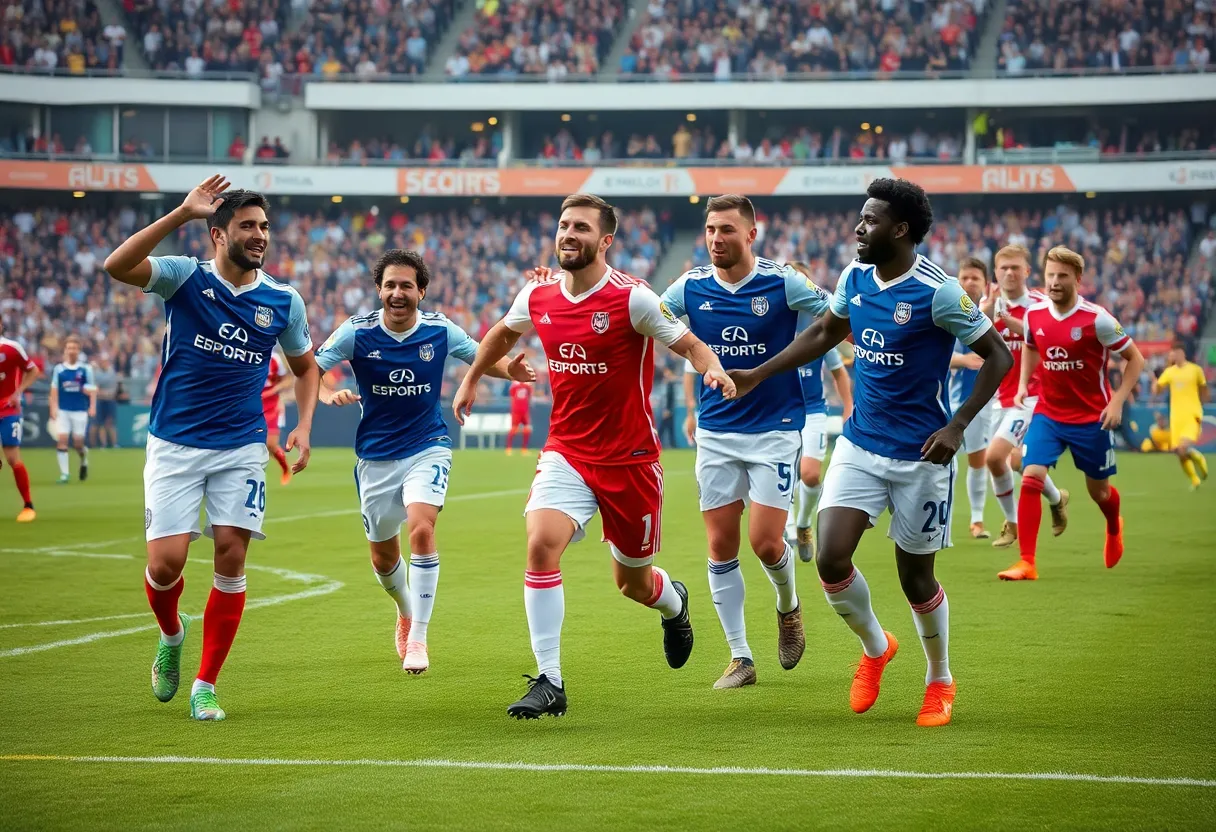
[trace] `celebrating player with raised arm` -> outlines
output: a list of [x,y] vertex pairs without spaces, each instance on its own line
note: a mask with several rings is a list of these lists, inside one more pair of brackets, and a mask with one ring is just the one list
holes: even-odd
[[[435,542],[435,523],[445,501],[452,461],[451,443],[439,405],[445,362],[450,357],[471,363],[478,345],[465,331],[441,314],[418,310],[432,277],[420,253],[393,248],[382,255],[372,269],[382,309],[346,320],[317,351],[317,361],[323,375],[343,360],[350,362],[360,393],[332,390],[322,381],[321,401],[338,406],[361,401],[362,415],[356,437],[356,483],[362,517],[377,580],[397,605],[396,646],[404,671],[417,675],[429,669],[427,631],[433,610],[439,574],[439,557]],[[536,376],[520,354],[509,362],[504,358],[486,372],[493,377],[532,383]],[[400,548],[400,529],[403,521],[409,524],[410,558],[407,581]]]
[[[1080,298],[1078,291],[1084,268],[1084,258],[1062,245],[1047,252],[1044,269],[1047,300],[1030,307],[1025,316],[1025,343],[1020,382],[1014,405],[1020,406],[1030,399],[1030,379],[1037,373],[1041,386],[1025,444],[1023,481],[1018,504],[1020,562],[997,575],[1003,580],[1037,580],[1035,561],[1037,536],[1042,514],[1041,497],[1048,468],[1054,466],[1065,449],[1070,449],[1076,466],[1086,477],[1087,490],[1107,520],[1103,559],[1107,568],[1115,566],[1124,554],[1119,492],[1108,480],[1117,472],[1113,431],[1122,421],[1122,407],[1138,382],[1145,360],[1136,346],[1106,309]],[[1106,374],[1107,362],[1112,352],[1127,360],[1120,388],[1112,396]]]
[[650,404],[655,339],[691,361],[709,385],[731,398],[736,391],[714,353],[680,322],[645,283],[609,267],[605,258],[617,227],[616,209],[592,194],[574,194],[564,200],[555,237],[561,273],[526,284],[505,317],[488,331],[456,396],[453,408],[461,424],[475,403],[477,381],[510,351],[522,334],[536,330],[546,353],[553,399],[550,429],[525,510],[528,540],[525,579],[525,606],[538,673],[525,696],[507,708],[509,716],[525,718],[564,714],[568,704],[560,667],[560,637],[565,605],[559,561],[568,545],[583,538],[587,524],[598,509],[614,560],[614,580],[624,595],[661,613],[666,659],[673,669],[685,665],[694,644],[685,588],[652,563],[660,548],[663,484],[659,442]]
[[16,486],[24,504],[15,521],[21,523],[31,523],[36,517],[31,493],[29,473],[21,458],[20,449],[22,438],[22,398],[25,392],[40,376],[38,367],[18,342],[3,337],[4,327],[0,320],[0,448],[3,452],[3,461],[8,463],[13,473]]
[[59,484],[69,483],[69,441],[73,445],[80,459],[79,478],[83,482],[88,476],[88,451],[86,443],[89,419],[96,416],[96,402],[97,390],[91,365],[80,360],[81,348],[80,340],[72,334],[66,338],[64,344],[63,362],[56,364],[52,371],[49,401],[49,421],[54,424],[57,443],[57,459],[60,471]]
[[[932,225],[932,209],[922,188],[910,182],[883,178],[871,183],[857,228],[857,259],[842,272],[830,309],[787,348],[757,368],[732,372],[741,396],[767,379],[820,358],[852,332],[855,340],[855,392],[853,413],[839,438],[825,478],[819,511],[817,568],[829,603],[861,640],[864,653],[853,680],[849,703],[856,713],[867,711],[877,699],[883,670],[899,648],[896,639],[880,626],[871,606],[869,587],[852,559],[863,534],[889,505],[892,517],[889,535],[895,542],[898,574],[928,661],[925,698],[916,722],[929,727],[949,723],[956,689],[948,664],[948,602],[934,574],[935,552],[951,545],[950,529],[955,457],[968,424],[990,400],[1013,360],[989,321],[953,279],[915,251]],[[956,337],[985,359],[970,397],[952,417],[945,399],[945,386]]]
[[[266,502],[265,468],[268,458],[261,397],[274,344],[281,344],[295,377],[300,420],[286,442],[287,450],[300,449],[293,471],[302,471],[309,461],[309,438],[319,382],[304,303],[297,291],[261,271],[269,241],[268,203],[261,194],[228,188],[230,183],[217,174],[196,187],[176,209],[126,240],[105,260],[104,268],[114,279],[164,298],[167,320],[162,351],[162,369],[152,401],[144,474],[148,562],[144,587],[161,632],[151,676],[154,695],[163,703],[173,699],[178,687],[181,649],[191,619],[178,611],[189,544],[203,533],[214,539],[214,583],[205,610],[201,665],[190,695],[191,716],[198,720],[220,720],[226,716],[215,698],[215,682],[236,635],[245,604],[245,560],[250,538],[261,539]],[[150,257],[155,247],[182,224],[205,218],[216,253],[215,259],[203,263],[189,256]],[[199,512],[206,499],[207,528],[199,529]]]
[[[766,380],[755,396],[740,400],[725,400],[715,391],[703,386],[695,440],[699,501],[708,536],[710,590],[731,653],[727,668],[713,686],[717,689],[737,688],[756,683],[756,670],[747,637],[744,615],[745,587],[739,561],[740,527],[745,506],[751,502],[748,532],[751,547],[763,565],[776,593],[779,662],[787,670],[797,666],[805,648],[802,613],[795,582],[796,556],[783,534],[791,505],[805,415],[798,368]],[[769,352],[781,351],[793,341],[802,311],[818,317],[828,311],[829,295],[794,269],[754,255],[751,248],[757,234],[755,208],[747,197],[731,193],[708,200],[703,234],[713,264],[690,270],[671,284],[661,299],[677,317],[686,317],[692,333],[710,346],[728,369],[756,367]]]

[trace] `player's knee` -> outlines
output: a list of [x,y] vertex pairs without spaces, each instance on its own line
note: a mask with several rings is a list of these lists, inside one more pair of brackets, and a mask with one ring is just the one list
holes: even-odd
[[853,571],[852,554],[841,547],[837,547],[826,541],[820,536],[815,561],[817,570],[821,581],[826,584],[836,584],[846,579]]
[[435,551],[435,531],[434,524],[426,521],[412,523],[409,532],[409,541],[411,553],[428,554]]
[[898,571],[901,587],[908,601],[915,604],[923,603],[931,599],[937,592],[938,583],[931,568],[925,569],[918,566],[908,566],[900,563]]
[[1101,503],[1107,501],[1110,496],[1110,485],[1109,480],[1095,480],[1087,477],[1086,483],[1089,496],[1096,502]]
[[653,577],[649,583],[617,574],[616,581],[619,590],[623,596],[638,603],[646,603],[653,596]]
[[239,539],[216,541],[214,554],[215,566],[215,571],[219,574],[231,577],[243,575],[247,549],[246,543]]
[[784,553],[787,545],[784,539],[780,536],[774,537],[754,537],[749,541],[753,551],[762,562],[771,565],[777,563]]
[[814,488],[820,486],[822,479],[820,469],[816,468],[812,470],[803,467],[800,479],[803,485],[809,488]]
[[158,559],[154,560],[150,559],[147,568],[148,575],[155,584],[162,587],[168,586],[177,580],[183,569],[183,565],[170,560]]

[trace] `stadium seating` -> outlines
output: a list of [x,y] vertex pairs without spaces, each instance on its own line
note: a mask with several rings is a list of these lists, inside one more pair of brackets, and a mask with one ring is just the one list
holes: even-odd
[[3,5],[3,35],[0,39],[0,66],[20,66],[45,71],[65,71],[75,74],[82,74],[89,70],[116,69],[121,66],[125,37],[122,25],[103,27],[98,10],[92,0],[51,0],[41,3],[6,0]]

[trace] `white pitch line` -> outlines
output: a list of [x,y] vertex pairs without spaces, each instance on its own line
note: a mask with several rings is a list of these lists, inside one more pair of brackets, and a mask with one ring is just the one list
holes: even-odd
[[535,764],[520,762],[465,761],[438,759],[409,760],[369,759],[344,760],[159,756],[95,756],[19,754],[0,755],[0,762],[50,762],[155,765],[215,765],[219,766],[348,767],[486,770],[491,771],[611,774],[662,774],[712,776],[756,776],[760,777],[949,780],[1047,781],[1104,784],[1216,788],[1216,780],[1191,778],[1140,777],[1121,775],[1101,775],[1065,772],[928,772],[874,769],[815,769],[669,766],[661,765]]

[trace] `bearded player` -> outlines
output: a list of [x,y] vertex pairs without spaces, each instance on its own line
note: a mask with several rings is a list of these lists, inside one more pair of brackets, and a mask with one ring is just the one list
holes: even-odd
[[31,494],[29,474],[21,458],[20,451],[22,436],[22,399],[26,390],[39,378],[41,371],[19,343],[4,337],[3,321],[0,321],[0,447],[3,451],[3,459],[11,468],[16,485],[24,505],[15,522],[24,523],[32,522],[36,516]]
[[281,485],[287,486],[291,478],[291,468],[285,453],[279,443],[279,437],[285,425],[285,410],[282,400],[282,393],[293,386],[295,381],[287,364],[276,350],[271,356],[266,383],[262,392],[262,405],[266,428],[266,444],[271,457],[278,463],[281,469]]
[[[1107,569],[1117,565],[1123,554],[1123,521],[1120,515],[1120,494],[1108,479],[1117,472],[1113,430],[1121,424],[1124,404],[1135,387],[1145,363],[1139,349],[1107,310],[1079,297],[1079,287],[1084,269],[1084,258],[1062,245],[1048,251],[1043,269],[1048,300],[1031,306],[1026,314],[1026,340],[1016,403],[1019,407],[1030,398],[1030,381],[1037,369],[1041,385],[1026,443],[1025,466],[1018,510],[1020,562],[998,574],[1002,580],[1037,580],[1036,557],[1037,535],[1042,513],[1041,498],[1048,468],[1054,466],[1067,448],[1077,468],[1085,475],[1088,492],[1106,518],[1104,561]],[[1113,352],[1126,360],[1121,387],[1112,395],[1106,373],[1108,359]]]
[[[176,209],[130,237],[108,256],[103,267],[114,279],[164,298],[167,322],[162,351],[162,369],[152,401],[144,473],[147,552],[145,590],[161,631],[150,680],[155,698],[166,703],[177,693],[182,645],[192,619],[178,610],[190,542],[205,534],[214,539],[214,580],[204,615],[202,657],[190,698],[191,717],[207,721],[225,719],[215,694],[215,682],[234,641],[246,602],[245,558],[251,538],[264,539],[262,527],[266,506],[265,466],[268,460],[261,396],[274,346],[280,344],[295,375],[299,420],[285,447],[301,451],[293,469],[297,474],[309,463],[309,437],[319,382],[303,299],[295,290],[261,271],[270,237],[266,198],[246,190],[227,190],[230,184],[219,174],[198,185]],[[186,222],[204,218],[217,256],[207,263],[183,256],[151,257],[154,248]],[[207,525],[199,528],[200,508],[206,503]]]
[[592,194],[574,194],[563,201],[555,242],[561,273],[529,283],[520,291],[507,315],[487,333],[453,403],[461,424],[476,402],[477,381],[515,346],[521,335],[535,330],[547,356],[553,403],[550,432],[538,464],[525,512],[528,538],[524,596],[531,641],[539,672],[524,697],[507,708],[509,717],[529,718],[566,713],[567,697],[560,665],[560,636],[565,607],[560,562],[566,547],[584,537],[587,524],[598,509],[602,518],[604,540],[610,544],[616,585],[626,597],[660,612],[667,663],[675,669],[685,665],[694,643],[685,586],[651,563],[660,549],[663,483],[659,441],[650,404],[655,339],[691,361],[710,386],[733,398],[735,390],[714,353],[680,322],[645,283],[611,268],[605,258],[618,226],[615,208]]

